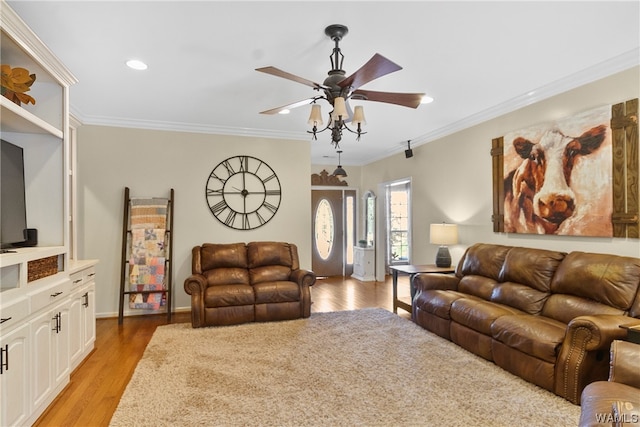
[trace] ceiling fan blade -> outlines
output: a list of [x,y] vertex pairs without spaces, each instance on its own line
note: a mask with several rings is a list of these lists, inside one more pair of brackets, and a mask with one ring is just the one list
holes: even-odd
[[351,75],[338,83],[338,86],[344,88],[349,86],[354,90],[371,81],[385,75],[402,69],[402,67],[377,53],[359,69]]
[[294,81],[311,87],[318,90],[326,88],[325,87],[317,83],[292,74],[281,70],[275,67],[270,66],[266,67],[258,68],[255,70],[261,72]]
[[304,100],[303,100],[289,104],[279,107],[267,110],[260,112],[260,114],[276,114],[286,109],[291,109],[299,107],[303,105],[309,104],[315,100],[317,98],[309,98]]
[[422,97],[426,94],[422,93],[403,93],[383,92],[364,90],[357,90],[352,93],[351,98],[356,99],[388,103],[399,105],[412,108],[417,108],[420,104]]

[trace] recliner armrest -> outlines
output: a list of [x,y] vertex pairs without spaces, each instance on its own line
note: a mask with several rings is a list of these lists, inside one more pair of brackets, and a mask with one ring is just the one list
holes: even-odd
[[292,271],[289,279],[295,282],[302,286],[312,286],[316,280],[316,276],[314,272],[309,270],[302,269],[298,269]]
[[574,319],[568,324],[567,331],[563,345],[571,345],[571,343],[576,343],[576,331],[582,329],[586,329],[589,333],[586,340],[583,344],[585,351],[602,350],[608,350],[613,340],[625,339],[627,332],[619,325],[631,325],[639,323],[639,320],[628,316],[618,315],[594,315],[592,316],[580,316]]
[[193,274],[187,278],[184,283],[184,289],[187,294],[192,295],[199,293],[204,293],[207,286],[207,282],[204,276],[200,274]]
[[186,293],[191,295],[191,310],[192,326],[193,328],[205,326],[205,319],[204,300],[203,296],[207,286],[207,280],[202,274],[193,274],[187,278],[184,283],[184,288]]

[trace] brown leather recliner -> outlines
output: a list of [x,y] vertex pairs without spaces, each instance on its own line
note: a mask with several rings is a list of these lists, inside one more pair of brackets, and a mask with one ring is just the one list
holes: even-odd
[[184,289],[191,297],[191,315],[193,327],[228,325],[252,322],[287,320],[310,317],[311,300],[309,287],[315,283],[316,277],[311,270],[300,269],[296,244],[277,242],[250,242],[252,243],[214,244],[208,243],[192,248],[192,275],[185,280]]
[[610,371],[608,381],[598,381],[590,384],[582,391],[581,406],[580,427],[587,427],[608,425],[613,426],[623,425],[628,426],[640,426],[640,344],[624,341],[616,340],[611,343],[610,358]]

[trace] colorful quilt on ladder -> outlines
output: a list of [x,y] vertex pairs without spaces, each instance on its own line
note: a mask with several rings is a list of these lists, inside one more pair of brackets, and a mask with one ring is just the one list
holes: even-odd
[[[164,199],[131,199],[131,250],[129,262],[129,275],[130,291],[145,291],[162,290],[166,288],[165,281],[165,248],[166,224],[168,200]],[[130,295],[130,308],[137,309],[157,309],[166,304],[165,293],[137,293]]]

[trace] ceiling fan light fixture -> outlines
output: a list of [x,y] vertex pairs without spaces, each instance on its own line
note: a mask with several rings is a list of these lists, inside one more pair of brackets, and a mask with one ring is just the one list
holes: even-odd
[[[289,73],[272,66],[256,68],[256,71],[287,79],[310,87],[321,93],[317,96],[280,107],[262,111],[261,114],[275,114],[285,108],[295,108],[306,104],[310,102],[313,106],[307,123],[313,128],[308,133],[312,134],[312,140],[317,140],[317,134],[329,130],[331,134],[331,144],[337,149],[341,141],[344,130],[357,135],[356,140],[366,133],[362,131],[362,125],[366,124],[364,116],[363,107],[356,106],[350,116],[351,109],[347,104],[349,99],[357,100],[374,101],[414,108],[419,106],[423,93],[406,93],[382,92],[360,89],[364,84],[383,76],[401,70],[402,67],[377,53],[355,72],[347,77],[342,65],[344,57],[338,44],[349,31],[345,25],[336,24],[325,27],[325,34],[333,40],[335,44],[332,54],[330,55],[331,69],[322,84]],[[329,115],[329,123],[323,127],[320,108],[314,104],[321,99],[326,101],[334,108]],[[356,126],[352,130],[349,125]]]
[[360,125],[366,124],[365,116],[364,115],[363,106],[355,106],[354,109],[354,113],[352,121],[353,124]]
[[314,126],[323,125],[321,106],[318,104],[314,104],[313,103],[308,121],[308,125]]
[[290,113],[290,110],[288,109],[284,109],[278,112],[280,113],[277,114],[285,115]]
[[349,117],[347,112],[345,98],[343,97],[336,97],[334,100],[334,110],[332,114],[334,119],[337,120],[342,119],[343,121],[347,119]]

